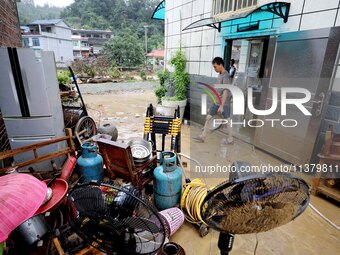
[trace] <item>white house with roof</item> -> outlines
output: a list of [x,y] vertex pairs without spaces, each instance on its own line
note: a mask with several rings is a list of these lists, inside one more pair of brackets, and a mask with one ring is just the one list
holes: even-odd
[[55,55],[56,63],[63,65],[68,63],[73,60],[73,54],[72,35],[71,28],[61,19],[52,19],[48,20],[36,20],[24,27],[22,27],[22,43],[23,47],[29,47],[35,49],[39,49],[49,51],[53,51]]
[[88,57],[91,53],[96,55],[101,54],[100,53],[103,48],[104,44],[110,40],[113,36],[113,32],[108,30],[78,29],[74,29],[72,30],[73,52],[74,58],[77,58]]

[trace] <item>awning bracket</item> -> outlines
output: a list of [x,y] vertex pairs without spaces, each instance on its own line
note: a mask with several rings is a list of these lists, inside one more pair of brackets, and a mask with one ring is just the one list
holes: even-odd
[[[289,3],[278,2],[274,3],[267,5],[267,11],[276,15],[280,17],[284,20],[284,23],[287,23],[289,15],[290,5],[290,3]],[[285,6],[285,13],[283,13],[283,9]]]
[[254,9],[239,13],[226,18],[213,18],[215,17],[206,18],[199,20],[196,21],[192,23],[183,29],[183,31],[200,27],[207,26],[218,30],[218,32],[221,32],[222,24],[222,22],[235,20],[236,19],[245,18],[255,13],[256,12],[260,11],[272,13],[283,19],[284,23],[287,23],[289,16],[289,14],[291,3],[285,2],[271,2],[273,3],[268,3]]
[[216,26],[216,23],[210,24],[206,26],[208,26],[212,28],[217,29],[219,33],[221,30],[221,22],[218,22]]

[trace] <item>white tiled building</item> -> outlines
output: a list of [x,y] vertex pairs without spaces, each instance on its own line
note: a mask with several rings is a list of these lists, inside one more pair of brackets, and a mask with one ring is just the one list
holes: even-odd
[[37,20],[26,26],[22,28],[22,43],[23,47],[29,47],[35,49],[39,49],[49,51],[53,51],[55,55],[55,59],[58,64],[66,64],[70,63],[73,59],[73,49],[71,35],[71,29],[63,20],[59,19],[54,19],[50,20]]
[[[165,30],[166,62],[168,62],[173,52],[180,47],[180,41],[183,50],[185,50],[189,63],[188,70],[191,74],[197,74],[211,76],[215,76],[210,63],[213,56],[223,56],[223,43],[224,35],[216,30],[206,26],[190,30],[181,31],[190,24],[198,20],[214,16],[212,11],[213,7],[213,3],[224,0],[166,0]],[[277,30],[278,33],[293,31],[300,31],[312,29],[325,28],[335,26],[340,26],[339,4],[339,0],[329,0],[325,1],[315,0],[295,0],[293,1],[284,1],[291,3],[288,22],[284,23],[279,21],[274,24],[272,28]],[[257,7],[268,3],[275,2],[266,0],[250,1],[246,0],[246,2],[254,2]]]
[[[165,30],[165,64],[168,69],[172,70],[169,60],[176,50],[181,49],[185,52],[187,59],[187,70],[191,76],[190,94],[188,100],[190,104],[190,120],[203,123],[206,117],[201,115],[201,98],[202,90],[198,89],[196,82],[201,81],[212,84],[216,82],[216,75],[211,64],[212,59],[218,56],[223,58],[228,65],[230,59],[235,59],[237,68],[237,75],[233,83],[241,88],[254,87],[255,109],[269,109],[272,103],[271,92],[273,87],[280,89],[284,87],[301,87],[311,91],[312,97],[306,108],[312,113],[312,117],[300,116],[295,109],[288,109],[286,118],[299,120],[299,125],[294,128],[270,127],[266,124],[262,127],[247,129],[235,129],[235,136],[277,156],[291,163],[298,164],[309,163],[320,149],[325,131],[330,124],[334,125],[336,132],[340,133],[340,126],[338,121],[340,116],[340,81],[332,78],[340,78],[340,68],[337,72],[339,60],[340,26],[339,0],[329,0],[325,1],[315,0],[272,1],[266,0],[166,0],[164,20]],[[284,117],[276,112],[270,117],[280,119]],[[251,117],[266,120],[264,116],[249,116]]]

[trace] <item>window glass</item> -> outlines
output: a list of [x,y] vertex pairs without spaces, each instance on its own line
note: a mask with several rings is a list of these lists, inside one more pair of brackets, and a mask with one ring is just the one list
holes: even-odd
[[32,42],[33,46],[40,46],[40,43],[39,38],[32,38]]
[[29,47],[29,38],[23,38],[22,42],[22,46],[25,47]]
[[213,0],[213,14],[216,15],[229,12],[236,11],[249,8],[250,7],[257,6],[258,1],[256,0]]
[[81,46],[84,47],[88,47],[89,45],[87,41],[81,41]]

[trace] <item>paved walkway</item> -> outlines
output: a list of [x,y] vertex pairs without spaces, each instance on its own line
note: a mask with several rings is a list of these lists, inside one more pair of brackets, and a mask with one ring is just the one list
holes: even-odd
[[80,90],[82,94],[101,94],[124,90],[124,91],[145,90],[152,90],[159,83],[156,81],[146,81],[144,82],[136,82],[114,83],[105,83],[83,84],[79,84]]

